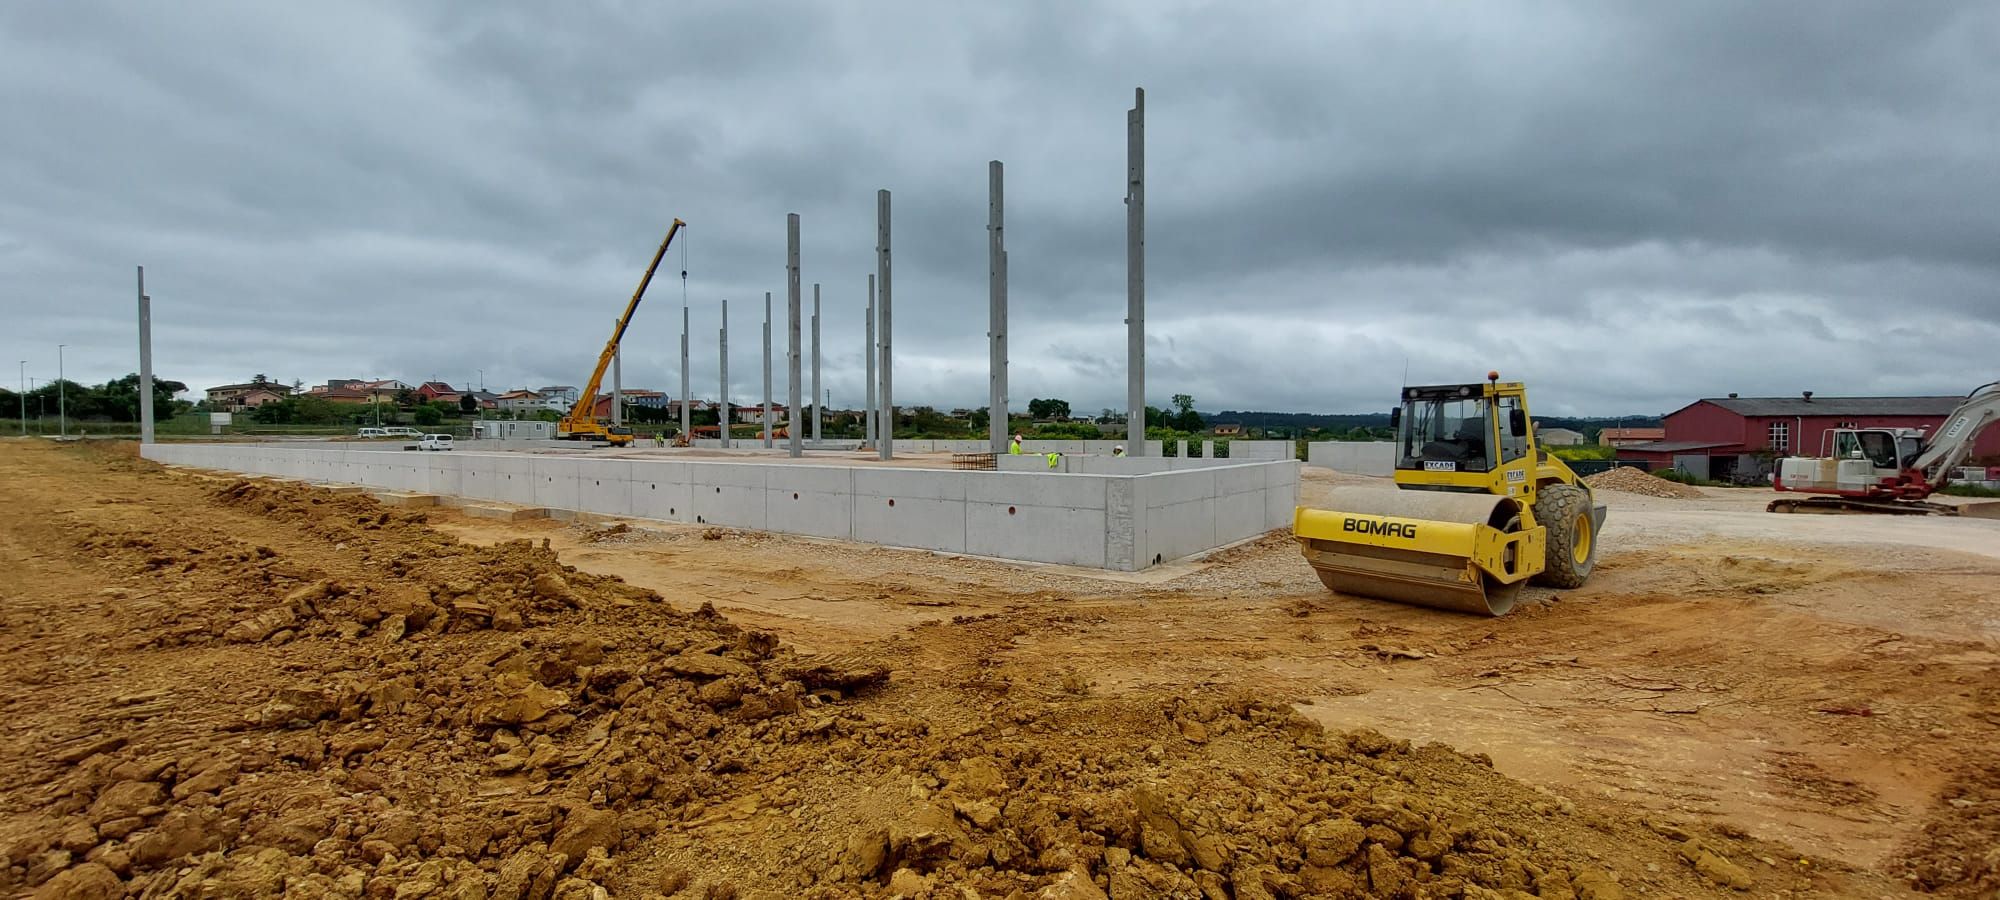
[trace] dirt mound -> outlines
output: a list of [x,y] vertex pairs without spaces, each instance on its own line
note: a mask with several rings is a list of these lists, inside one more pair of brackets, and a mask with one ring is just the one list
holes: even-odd
[[1971,764],[1937,797],[1937,805],[1927,818],[1919,838],[1902,849],[1895,864],[1913,887],[1949,897],[1985,898],[2000,896],[2000,755]]
[[1666,480],[1629,466],[1619,466],[1604,472],[1584,478],[1585,483],[1596,489],[1607,489],[1665,499],[1695,499],[1704,496],[1699,490],[1693,487]]
[[[987,650],[921,664],[925,631],[860,650],[805,657],[714,612],[562,565],[547,547],[518,541],[483,547],[459,542],[368,498],[293,485],[240,482],[180,494],[172,528],[146,528],[132,515],[72,517],[61,525],[75,559],[189,617],[125,622],[150,643],[122,659],[156,677],[154,690],[109,692],[82,678],[58,687],[89,716],[54,719],[48,692],[0,710],[65,724],[0,793],[0,892],[38,890],[47,896],[558,897],[1210,897],[1620,897],[1638,886],[1657,896],[1702,896],[1728,887],[1801,888],[1799,880],[1751,868],[1765,849],[1741,836],[1696,833],[1586,808],[1496,774],[1485,759],[1363,732],[1335,735],[1269,699],[1225,694],[1102,698],[1074,671],[1041,682],[995,668],[995,653],[1026,626],[1019,617],[978,616],[928,626],[970,636]],[[1042,611],[1050,627],[1082,627],[1080,614]]]

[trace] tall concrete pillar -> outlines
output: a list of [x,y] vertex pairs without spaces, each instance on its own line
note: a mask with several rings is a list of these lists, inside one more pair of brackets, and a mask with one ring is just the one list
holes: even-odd
[[876,407],[877,387],[875,276],[871,273],[868,277],[868,291],[865,318],[866,349],[865,354],[866,378],[864,416],[865,448],[872,449],[878,439],[879,417]]
[[155,443],[153,376],[151,345],[151,316],[150,297],[145,293],[143,266],[137,266],[139,361],[139,413],[141,425],[141,444]]
[[720,447],[726,449],[731,446],[730,433],[730,426],[732,418],[729,395],[728,354],[728,322],[727,303],[726,299],[721,302],[721,326],[719,332],[720,371],[719,375],[720,395],[718,407],[718,419]]
[[989,432],[992,453],[1006,453],[1008,441],[1008,361],[1006,341],[1008,311],[1007,260],[1004,239],[1004,180],[1003,164],[996,160],[989,163]]
[[882,188],[878,193],[878,243],[877,247],[879,292],[878,303],[878,340],[880,391],[879,459],[886,460],[893,459],[893,434],[895,419],[892,389],[892,297],[891,219],[891,193]]
[[623,424],[622,409],[623,405],[622,382],[622,341],[620,345],[614,352],[612,371],[611,412],[611,424],[615,427]]
[[794,458],[802,456],[801,410],[801,334],[800,330],[801,294],[799,255],[799,215],[788,214],[787,289],[788,293],[788,403],[790,414],[787,443],[789,455]]
[[762,376],[763,388],[761,417],[762,429],[762,447],[769,449],[773,447],[772,380],[771,374],[772,348],[771,320],[772,316],[772,294],[766,291],[765,306],[765,314],[762,332],[763,344]]
[[813,411],[810,429],[813,441],[817,444],[822,440],[822,423],[824,416],[821,382],[820,325],[820,284],[816,282],[813,286],[813,309],[811,319],[811,395]]
[[1145,263],[1144,244],[1144,90],[1138,87],[1135,91],[1135,106],[1128,111],[1128,194],[1126,199],[1128,230],[1128,411],[1127,443],[1129,455],[1140,456],[1145,454],[1145,403],[1144,388],[1145,366],[1144,291]]
[[689,357],[690,323],[688,306],[683,306],[683,329],[680,342],[680,399],[681,403],[680,428],[680,435],[691,440],[692,436]]

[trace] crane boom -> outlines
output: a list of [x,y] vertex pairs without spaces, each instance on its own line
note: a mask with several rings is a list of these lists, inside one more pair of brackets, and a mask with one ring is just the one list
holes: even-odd
[[614,434],[593,416],[596,397],[606,372],[617,352],[623,336],[659,265],[684,222],[676,217],[653,256],[627,305],[619,318],[587,384],[570,413],[558,425],[559,437],[573,439],[598,436],[615,444],[629,444],[630,434]]

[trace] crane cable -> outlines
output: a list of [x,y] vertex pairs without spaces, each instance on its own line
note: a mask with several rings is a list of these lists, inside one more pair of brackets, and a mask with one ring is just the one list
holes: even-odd
[[[688,239],[683,236],[681,250],[681,273],[684,309],[688,305],[687,282],[687,247]],[[683,229],[687,228],[684,224]]]

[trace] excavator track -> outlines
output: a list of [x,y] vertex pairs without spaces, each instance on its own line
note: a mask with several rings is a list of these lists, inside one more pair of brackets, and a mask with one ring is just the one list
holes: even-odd
[[1794,498],[1783,498],[1771,501],[1767,506],[1767,511],[1777,513],[1832,514],[1923,515],[1957,516],[1961,514],[1959,507],[1931,502],[1883,500],[1837,496],[1809,496]]

